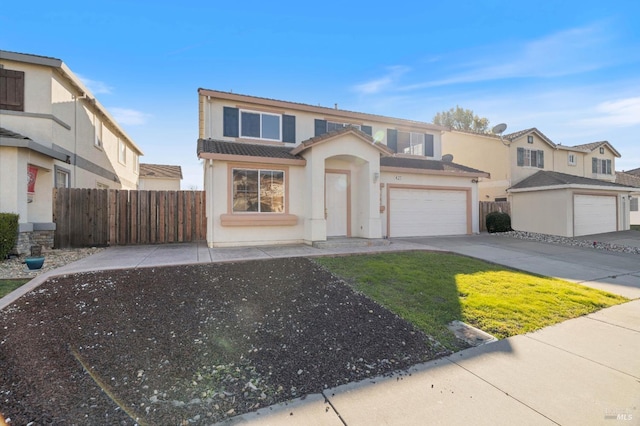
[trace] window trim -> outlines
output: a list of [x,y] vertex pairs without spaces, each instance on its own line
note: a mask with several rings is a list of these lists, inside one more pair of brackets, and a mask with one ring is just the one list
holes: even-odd
[[577,157],[575,153],[568,153],[567,161],[569,166],[577,166]]
[[96,116],[94,116],[94,147],[101,150],[103,149],[103,141],[102,143],[103,135],[103,128],[102,121],[98,120]]
[[[516,151],[516,166],[520,167],[544,169],[544,151],[522,147],[518,147]],[[519,152],[522,152],[522,163],[520,165]],[[533,161],[533,153],[535,153],[535,165],[532,165]],[[529,161],[527,165],[527,157]]]
[[[54,165],[54,187],[57,188],[70,188],[71,186],[71,173],[70,169],[68,169],[61,167],[57,165]],[[58,172],[63,173],[66,175],[66,185],[64,186],[58,186]]]
[[638,202],[638,197],[636,196],[632,196],[634,197],[630,197],[629,204],[630,213],[631,212],[635,212],[639,211]]
[[[613,174],[613,163],[611,159],[600,158],[596,157],[592,157],[592,173],[598,175],[604,175],[609,176]],[[596,162],[596,171],[593,170],[593,160],[597,161]]]
[[[282,114],[279,114],[271,112],[259,111],[245,109],[239,108],[239,117],[238,121],[239,129],[239,137],[242,138],[258,140],[263,140],[279,142],[283,142],[283,123]],[[259,129],[260,133],[259,137],[252,136],[248,136],[243,134],[243,122],[242,117],[243,113],[254,114],[259,115],[260,119]],[[263,115],[267,115],[277,117],[278,121],[278,132],[279,136],[278,139],[270,138],[263,136]]]
[[527,138],[527,142],[528,144],[532,144],[534,143],[534,139],[533,135],[528,135]]
[[[289,213],[289,191],[290,187],[289,183],[290,171],[289,166],[269,163],[227,163],[227,214],[220,214],[220,223],[222,227],[273,226],[294,226],[298,224],[298,216]],[[233,212],[233,169],[260,170],[267,170],[282,171],[284,174],[284,212]]]
[[119,137],[118,142],[118,162],[122,165],[126,165],[126,154],[127,148],[125,142],[121,139]]

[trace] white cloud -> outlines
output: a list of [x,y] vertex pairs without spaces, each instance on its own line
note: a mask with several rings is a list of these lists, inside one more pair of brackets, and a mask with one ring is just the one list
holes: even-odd
[[103,82],[87,78],[80,75],[77,75],[82,82],[94,95],[101,94],[112,94],[112,87]]
[[[458,68],[458,72],[450,71],[450,77],[407,85],[400,89],[405,90],[412,90],[457,84],[516,78],[547,78],[573,75],[604,68],[639,56],[631,51],[621,52],[610,47],[612,38],[611,31],[603,25],[593,23],[593,25],[565,30],[531,41],[486,47],[469,52],[455,52],[450,58],[468,57],[477,58],[465,63],[452,63],[449,68]],[[597,51],[598,55],[593,54]]]
[[398,65],[396,66],[387,67],[387,74],[379,78],[364,83],[358,84],[353,87],[353,90],[361,94],[370,95],[379,93],[392,86],[399,80],[402,75],[410,71],[410,68]]
[[601,117],[597,117],[589,121],[593,122],[595,120],[599,124],[617,126],[627,126],[640,125],[640,97],[633,97],[629,98],[625,98],[612,101],[606,101],[599,104],[596,108],[597,111],[603,115]]
[[146,123],[148,118],[152,115],[131,109],[114,107],[108,109],[113,115],[116,120],[119,124],[130,125],[142,125]]

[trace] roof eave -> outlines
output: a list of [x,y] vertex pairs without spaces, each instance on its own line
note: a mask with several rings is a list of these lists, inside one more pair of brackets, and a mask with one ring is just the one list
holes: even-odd
[[233,162],[258,163],[301,166],[306,165],[306,160],[302,159],[292,159],[273,157],[252,156],[233,154],[226,154],[206,152],[198,152],[198,159],[208,159],[220,161]]

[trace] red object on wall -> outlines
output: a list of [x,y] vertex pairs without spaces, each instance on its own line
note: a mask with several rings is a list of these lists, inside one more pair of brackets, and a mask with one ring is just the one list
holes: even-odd
[[35,187],[38,170],[35,166],[28,165],[28,171],[27,169],[28,177],[28,193],[32,194],[35,193]]

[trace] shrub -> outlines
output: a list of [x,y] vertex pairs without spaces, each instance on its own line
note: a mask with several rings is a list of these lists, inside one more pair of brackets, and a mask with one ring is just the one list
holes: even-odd
[[509,214],[502,212],[492,212],[487,215],[486,220],[486,226],[487,230],[491,233],[500,232],[507,232],[512,230],[511,226],[511,222]]
[[4,260],[13,249],[17,241],[18,229],[18,223],[19,215],[11,213],[0,213],[0,260]]

